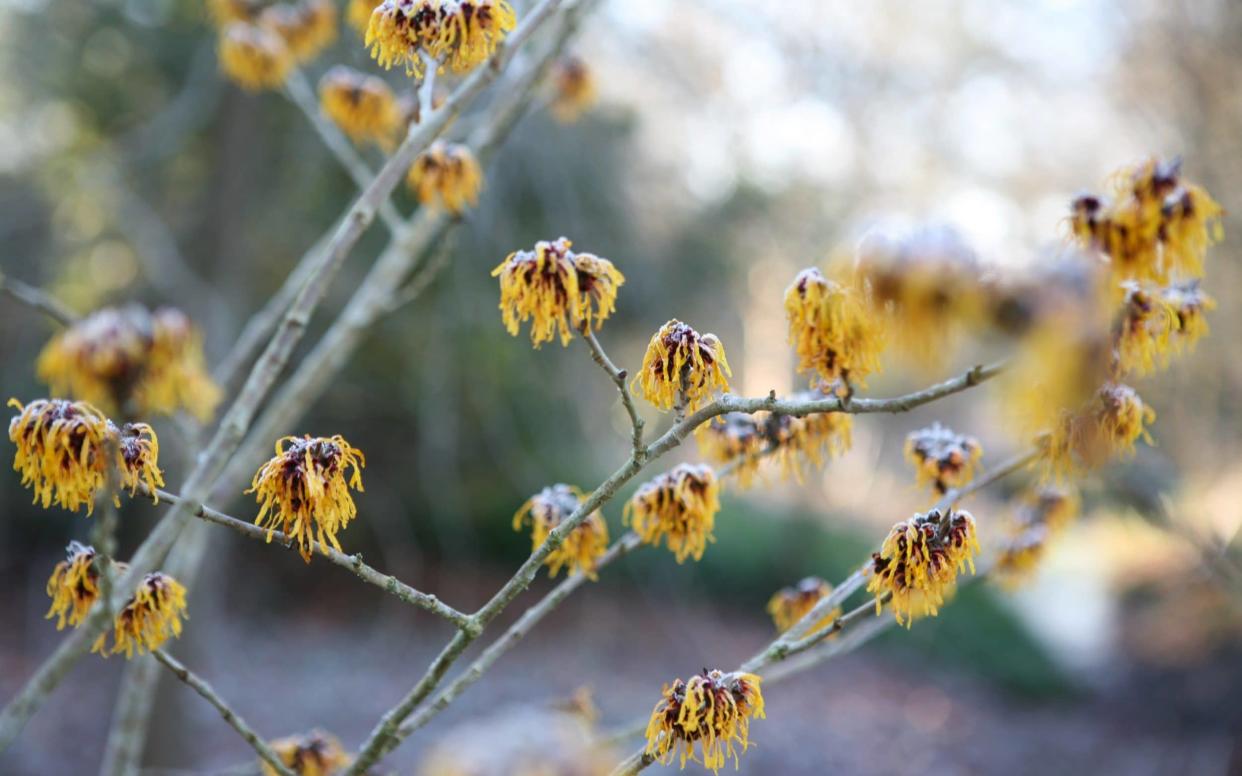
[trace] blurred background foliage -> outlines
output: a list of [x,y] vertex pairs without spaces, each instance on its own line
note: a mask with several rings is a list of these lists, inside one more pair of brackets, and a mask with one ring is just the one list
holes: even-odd
[[[1069,197],[1146,154],[1183,155],[1186,172],[1226,206],[1226,243],[1213,252],[1205,285],[1221,301],[1198,353],[1137,387],[1158,412],[1156,448],[1090,482],[1087,519],[1060,545],[1033,586],[1015,595],[968,586],[940,618],[885,636],[878,664],[978,682],[1001,710],[1039,699],[1076,710],[1113,699],[1088,763],[1123,764],[1100,753],[1134,743],[1113,729],[1140,712],[1120,702],[1144,687],[1143,707],[1170,748],[1151,764],[1224,762],[1238,728],[1239,597],[1220,593],[1180,533],[1229,538],[1242,522],[1242,363],[1232,357],[1242,325],[1237,239],[1242,188],[1242,5],[1226,0],[865,3],[629,0],[605,3],[575,50],[595,68],[603,100],[576,125],[564,126],[536,108],[488,170],[484,199],[448,240],[449,264],[424,296],[385,319],[294,433],[343,434],[369,457],[360,519],[343,538],[347,549],[462,608],[475,606],[530,550],[509,519],[526,497],[551,481],[594,485],[622,460],[628,440],[615,392],[578,344],[534,350],[501,329],[491,268],[512,251],[565,233],[581,249],[610,258],[628,278],[602,339],[618,364],[636,366],[650,332],[674,316],[723,339],[743,394],[796,390],[780,298],[797,269],[849,251],[865,230],[931,222],[954,226],[994,268],[1020,267],[1063,238]],[[209,359],[224,355],[243,323],[354,196],[352,184],[295,108],[278,94],[244,94],[217,75],[212,38],[198,3],[169,0],[0,0],[0,271],[49,290],[79,312],[129,300],[180,306],[204,328]],[[762,606],[772,591],[810,573],[838,580],[865,559],[889,525],[925,504],[900,456],[903,434],[936,418],[981,438],[993,463],[1018,448],[991,399],[976,391],[903,417],[859,417],[852,452],[800,486],[777,482],[727,494],[714,545],[701,563],[678,566],[665,551],[644,551],[611,569],[541,644],[572,645],[585,628],[601,638],[633,639],[648,663],[629,669],[649,692],[610,699],[620,667],[516,691],[522,698],[594,683],[606,718],[617,722],[645,709],[662,681],[749,654],[768,633]],[[409,617],[337,573],[221,534],[212,537],[210,568],[193,591],[185,649],[193,656],[231,639],[269,639],[317,654],[296,665],[269,666],[274,681],[303,681],[338,648],[332,638],[288,642],[302,618],[347,625],[369,649],[390,649],[384,617]],[[33,508],[14,476],[0,478],[0,578],[8,623],[0,645],[6,694],[55,639],[43,615],[43,580],[68,539],[88,533],[83,517]],[[38,770],[96,757],[105,727],[60,705],[45,711],[20,767]],[[3,396],[42,396],[32,366],[53,325],[7,300],[0,308]],[[928,370],[892,360],[868,393],[886,396],[943,378],[996,352],[979,342]],[[378,225],[355,248],[306,341],[312,342],[386,241]],[[274,709],[254,714],[291,730],[324,723],[356,737],[391,699],[356,700],[356,721],[315,720],[312,703],[287,720]],[[190,740],[164,715],[150,755],[158,764],[195,765],[208,739]],[[307,71],[312,81],[335,62],[375,71],[351,29]],[[50,718],[88,730],[84,756],[53,752]],[[123,547],[132,548],[161,513],[137,502],[125,507]],[[158,425],[174,490],[187,454],[170,424]],[[983,527],[1004,515],[1008,485],[971,504]],[[661,649],[668,641],[690,646],[687,664]],[[224,508],[244,517],[254,508],[241,494]],[[175,687],[161,703],[192,716]],[[606,510],[614,536],[621,532],[619,501]],[[633,614],[635,623],[599,613],[607,606]],[[1173,516],[1173,532],[1151,527]]]

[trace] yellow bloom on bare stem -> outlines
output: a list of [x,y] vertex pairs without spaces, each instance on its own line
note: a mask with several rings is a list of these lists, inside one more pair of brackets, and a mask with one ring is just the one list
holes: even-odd
[[147,574],[131,599],[115,616],[112,647],[106,647],[107,632],[101,634],[91,650],[105,656],[124,652],[128,659],[160,647],[171,637],[176,639],[180,636],[186,609],[185,588],[173,578],[160,572]]
[[63,629],[67,624],[75,628],[82,622],[99,595],[99,571],[94,565],[97,553],[93,548],[72,540],[66,548],[66,559],[56,565],[46,587],[47,594],[53,600],[46,619],[57,618],[57,630]]
[[589,65],[578,56],[564,56],[555,64],[551,75],[554,91],[551,107],[552,115],[557,121],[567,124],[575,122],[597,102],[597,90],[594,75]]
[[424,54],[458,74],[470,71],[490,58],[498,45],[516,25],[516,15],[507,0],[385,0],[374,8],[368,23],[365,40],[373,58],[383,67],[404,66],[408,74],[418,78],[423,77],[424,67],[422,58]]
[[[796,586],[786,587],[776,592],[768,602],[767,609],[778,631],[783,633],[795,625],[824,598],[831,594],[833,587],[823,579],[811,576],[803,579]],[[839,606],[834,608],[808,630],[806,635],[812,635],[830,627],[842,613],[842,608]]]
[[[570,573],[580,573],[592,580],[597,579],[596,568],[599,558],[605,554],[609,540],[608,525],[597,509],[566,536],[562,544],[548,555],[544,562],[549,568],[549,576],[556,577],[562,568],[568,568]],[[582,494],[578,488],[563,483],[544,488],[526,501],[514,516],[513,529],[519,532],[528,521],[531,526],[532,551],[543,545],[551,531],[572,515],[581,506]]]
[[302,559],[309,563],[315,541],[326,556],[328,546],[341,550],[337,536],[358,513],[350,489],[362,492],[361,470],[365,465],[365,456],[339,435],[328,438],[306,436],[300,438],[292,436],[282,437],[275,445],[275,456],[258,469],[246,494],[254,493],[262,508],[254,524],[267,528],[269,542],[273,531],[280,530],[297,542]]
[[727,673],[717,670],[705,671],[685,682],[679,679],[664,687],[662,697],[653,710],[647,728],[645,753],[666,765],[677,759],[683,769],[688,760],[698,760],[701,754],[703,766],[716,773],[732,759],[736,767],[749,747],[749,726],[751,720],[765,718],[764,703],[761,691],[761,676],[739,672]]
[[366,35],[374,10],[381,4],[381,0],[347,0],[345,15],[347,24],[354,29],[361,35]]
[[511,335],[517,336],[521,324],[529,319],[532,343],[537,348],[559,335],[563,345],[568,345],[572,335],[572,327],[591,326],[597,331],[614,311],[618,289],[624,282],[624,276],[607,260],[594,255],[570,251],[573,242],[564,237],[552,241],[539,241],[533,251],[518,251],[511,254],[491,272],[492,276],[499,277],[501,296],[499,305],[505,327]]
[[885,332],[879,317],[868,306],[863,292],[853,284],[827,279],[817,267],[801,271],[786,291],[784,303],[789,325],[789,342],[794,345],[798,360],[798,372],[816,375],[823,381],[852,380],[865,387],[865,377],[881,370],[880,356],[885,346]]
[[93,513],[95,498],[106,488],[108,448],[115,447],[115,464],[122,484],[133,496],[141,484],[153,490],[165,484],[158,466],[159,443],[153,430],[144,423],[132,423],[117,427],[90,404],[56,399],[40,399],[25,405],[11,398],[7,404],[20,412],[9,423],[9,438],[17,447],[13,468],[22,474],[22,485],[34,490],[34,501],[46,509],[55,504],[69,511],[76,511],[85,505],[88,515]]
[[673,319],[660,328],[650,340],[639,374],[635,376],[632,385],[648,401],[658,408],[692,412],[711,399],[717,390],[729,391],[728,377],[732,376],[723,345],[715,335],[710,333],[701,335],[689,325]]
[[1175,313],[1173,347],[1176,353],[1186,349],[1193,349],[1199,339],[1207,335],[1210,330],[1206,317],[1206,313],[1216,308],[1216,301],[1204,292],[1196,280],[1170,286],[1162,290],[1163,302]]
[[813,467],[822,467],[827,459],[841,456],[851,448],[853,419],[850,414],[831,412],[813,414],[801,418],[779,415],[771,417],[769,424],[774,426],[773,435],[776,441],[775,457],[779,461],[785,475],[801,482],[804,462],[809,461]]
[[[269,746],[287,768],[299,776],[332,776],[346,766],[350,760],[337,738],[329,733],[316,729],[305,734],[289,736],[269,742]],[[265,761],[260,760],[260,765],[263,776],[277,776],[276,771]]]
[[137,304],[122,308],[104,308],[84,318],[49,341],[38,358],[36,367],[39,378],[46,381],[54,394],[67,395],[90,402],[109,413],[168,414],[184,409],[203,421],[210,419],[221,393],[207,372],[200,333],[181,310],[163,307],[152,312]]
[[915,467],[918,486],[932,485],[936,493],[943,494],[952,488],[959,488],[972,480],[984,450],[976,438],[957,433],[937,422],[931,426],[911,432],[906,439],[904,447],[905,458]]
[[728,413],[715,417],[695,430],[695,437],[700,454],[713,464],[733,466],[732,471],[743,489],[751,486],[758,471],[762,455],[768,448],[769,442],[761,425],[754,416],[743,413]]
[[720,508],[718,480],[711,466],[703,465],[681,464],[642,485],[625,505],[623,519],[646,544],[658,545],[663,538],[679,564],[689,557],[700,561],[708,543],[714,541],[715,517]]
[[433,145],[417,157],[409,169],[407,176],[407,184],[423,206],[438,206],[458,216],[468,207],[476,207],[484,180],[483,171],[468,146],[436,140]]
[[1167,283],[1172,277],[1197,278],[1203,275],[1206,250],[1224,237],[1221,223],[1222,209],[1203,188],[1182,180],[1180,160],[1160,160],[1151,158],[1113,174],[1110,183],[1111,191],[1106,195],[1085,194],[1074,199],[1071,205],[1070,232],[1079,244],[1099,251],[1108,257],[1113,274],[1120,279]]
[[932,227],[894,238],[874,234],[863,241],[857,259],[857,273],[869,291],[869,299],[878,312],[883,313],[896,342],[908,356],[925,366],[943,363],[963,334],[974,329],[982,321],[985,308],[981,274],[976,255],[952,229]]
[[1003,588],[1012,590],[1029,580],[1045,555],[1052,539],[1064,530],[1077,514],[1079,506],[1077,494],[1072,490],[1054,487],[1042,487],[1020,504],[1006,529],[1006,534],[999,545],[991,574]]
[[1044,477],[1060,481],[1070,480],[1113,459],[1132,457],[1135,453],[1135,444],[1140,438],[1150,445],[1155,445],[1146,427],[1155,421],[1156,414],[1131,387],[1118,383],[1107,383],[1100,388],[1088,403],[1073,412],[1063,412],[1059,421],[1042,440]]
[[258,16],[258,24],[280,36],[287,46],[295,62],[301,64],[311,61],[337,38],[337,10],[332,0],[299,0],[294,3],[276,3],[265,8]]
[[979,551],[975,522],[971,514],[963,510],[951,510],[946,513],[934,509],[896,524],[884,541],[880,551],[872,555],[867,590],[875,595],[877,616],[882,610],[885,595],[891,596],[889,602],[898,623],[909,627],[915,617],[936,615],[946,596],[954,588],[958,575],[968,567],[974,573],[974,557]]
[[508,0],[438,0],[440,36],[429,53],[455,73],[469,72],[485,62],[494,54],[498,45],[516,25],[516,15]]
[[249,91],[278,88],[282,85],[296,62],[286,42],[277,33],[259,25],[245,22],[235,22],[224,28],[219,35],[218,55],[222,71],[232,80]]
[[1161,289],[1146,287],[1132,281],[1127,281],[1122,284],[1125,294],[1116,325],[1116,347],[1119,366],[1124,373],[1134,372],[1143,375],[1168,366],[1173,334],[1177,325],[1177,313],[1165,300]]
[[384,150],[391,149],[400,126],[401,115],[395,95],[384,80],[338,64],[331,68],[321,79],[318,86],[321,107],[325,115],[334,123],[355,143],[373,142]]

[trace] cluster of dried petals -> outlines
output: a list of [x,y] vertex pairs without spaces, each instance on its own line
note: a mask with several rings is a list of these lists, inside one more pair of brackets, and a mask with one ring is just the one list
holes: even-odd
[[337,38],[337,9],[332,0],[297,0],[297,2],[280,2],[267,6],[257,17],[256,24],[278,35],[285,43],[295,63],[300,64],[311,61]]
[[113,642],[111,647],[106,646],[107,633],[101,634],[91,650],[106,656],[123,652],[127,658],[160,648],[169,638],[180,637],[186,606],[186,590],[178,581],[164,573],[157,572],[146,575],[134,595],[114,617]]
[[321,107],[325,115],[331,120],[355,143],[371,142],[386,150],[391,148],[401,125],[401,112],[395,95],[383,79],[338,64],[330,69],[321,79],[318,86]]
[[956,232],[946,228],[929,227],[897,238],[874,234],[862,241],[857,258],[857,273],[869,292],[868,298],[878,313],[882,313],[897,343],[909,356],[925,366],[943,363],[962,333],[975,329],[983,319],[985,303],[978,260]]
[[669,321],[654,334],[645,353],[641,368],[633,381],[633,385],[645,399],[660,409],[677,409],[692,412],[712,398],[716,391],[728,391],[728,378],[732,375],[723,345],[715,335],[710,333],[701,335],[688,325],[675,319]]
[[681,464],[642,485],[625,505],[623,518],[645,544],[657,545],[664,539],[679,564],[689,557],[700,560],[709,542],[714,541],[715,516],[719,510],[719,483],[711,466],[703,465]]
[[663,764],[670,764],[676,757],[683,768],[688,760],[701,760],[704,767],[716,772],[731,760],[737,765],[741,756],[749,747],[749,727],[751,719],[760,719],[765,716],[759,676],[741,672],[727,673],[707,669],[685,682],[679,679],[664,688],[662,697],[653,710],[647,728],[645,753]]
[[254,524],[268,528],[268,542],[278,529],[295,541],[304,560],[309,563],[315,542],[326,556],[329,546],[341,551],[337,536],[358,514],[350,489],[362,492],[361,470],[365,465],[365,456],[337,434],[330,438],[305,436],[301,438],[290,436],[278,440],[275,446],[276,455],[258,469],[247,493],[254,493],[262,508]]
[[[565,536],[561,544],[548,555],[544,562],[549,568],[549,575],[555,577],[563,567],[569,569],[570,573],[580,573],[593,580],[597,579],[596,569],[599,560],[607,550],[609,535],[607,525],[601,513],[597,510],[587,517]],[[544,544],[550,533],[579,509],[582,502],[582,493],[578,488],[564,484],[557,484],[543,489],[525,502],[515,515],[513,521],[514,530],[520,531],[528,522],[531,526],[532,550],[536,550]]]
[[62,630],[66,624],[73,627],[80,625],[99,595],[99,569],[94,566],[97,554],[94,548],[72,540],[66,548],[66,559],[57,563],[47,583],[46,591],[52,602],[46,618],[57,617],[57,629]]
[[1079,505],[1077,494],[1072,490],[1046,486],[1040,488],[1019,505],[1005,529],[1003,537],[998,546],[991,576],[1007,589],[1014,589],[1030,578],[1046,554],[1050,542],[1072,522],[1078,511]]
[[786,291],[784,304],[788,321],[789,341],[795,348],[798,372],[808,373],[826,383],[840,380],[865,385],[866,376],[880,370],[880,356],[886,345],[885,329],[880,318],[867,303],[865,293],[852,283],[829,279],[816,267],[801,271]]
[[[783,588],[776,592],[768,602],[767,609],[778,631],[784,633],[800,621],[823,599],[832,593],[833,587],[823,579],[816,577],[807,577],[800,581],[797,585]],[[808,636],[819,633],[833,626],[837,618],[841,616],[843,610],[839,605],[830,610],[819,620],[811,625],[804,635]]]
[[593,73],[589,65],[581,57],[565,56],[555,63],[551,76],[554,91],[551,106],[552,116],[562,123],[574,123],[595,104],[597,97],[597,89]]
[[489,59],[506,36],[516,25],[516,15],[507,0],[383,0],[371,13],[365,36],[365,43],[374,59],[383,67],[404,66],[408,74],[421,78],[424,72],[423,56],[457,73],[469,72]]
[[1069,225],[1074,238],[1083,246],[1097,250],[1108,258],[1113,274],[1120,279],[1146,281],[1164,284],[1175,278],[1197,278],[1203,275],[1206,250],[1222,238],[1221,208],[1204,189],[1183,179],[1180,160],[1160,160],[1152,158],[1114,173],[1108,195],[1083,194],[1073,200]]
[[184,409],[204,421],[210,418],[222,394],[208,374],[199,331],[179,309],[164,307],[152,312],[137,304],[119,308],[105,308],[85,317],[53,338],[42,350],[36,366],[39,377],[49,384],[53,394],[71,396],[92,403],[110,414],[128,410],[138,414],[170,414]]
[[407,184],[423,206],[439,206],[456,216],[469,207],[476,206],[484,180],[482,170],[474,155],[466,145],[437,141],[415,159],[407,174]]
[[958,575],[969,567],[974,574],[974,556],[980,551],[974,519],[969,512],[958,510],[944,512],[934,509],[895,525],[883,543],[879,552],[873,554],[868,573],[870,577],[867,590],[876,595],[876,608],[879,615],[887,599],[898,623],[909,626],[916,617],[935,615],[955,586]]
[[983,453],[982,447],[976,438],[957,433],[937,422],[928,427],[911,432],[906,439],[904,449],[905,458],[915,467],[917,482],[920,486],[931,484],[937,494],[943,494],[952,488],[960,488],[972,480]]
[[143,485],[156,500],[155,489],[165,484],[158,466],[159,446],[154,431],[145,423],[127,423],[119,428],[89,403],[52,399],[40,399],[25,405],[11,398],[7,404],[20,412],[9,422],[9,438],[17,447],[13,468],[22,474],[22,485],[34,490],[34,501],[46,509],[55,504],[69,511],[77,511],[85,505],[88,515],[92,514],[96,498],[107,486],[110,453],[121,485],[133,495]]
[[[350,759],[337,738],[329,733],[316,729],[304,734],[294,735],[269,742],[269,746],[285,767],[299,776],[332,776],[349,764]],[[268,762],[260,760],[260,766],[263,776],[278,776],[275,770]]]
[[1113,459],[1125,459],[1134,455],[1136,442],[1141,439],[1150,445],[1154,443],[1146,427],[1155,421],[1156,412],[1142,400],[1134,389],[1124,384],[1109,382],[1099,388],[1090,401],[1075,411],[1063,413],[1061,418],[1042,439],[1041,461],[1044,467],[1044,476],[1059,481],[1073,480],[1084,472],[1094,469]]
[[607,260],[591,254],[572,252],[572,241],[562,237],[554,241],[539,241],[533,251],[515,251],[492,271],[492,277],[499,277],[501,297],[499,305],[505,327],[511,335],[517,336],[523,323],[529,320],[532,344],[537,348],[559,335],[563,345],[568,345],[574,328],[592,327],[597,331],[614,311],[618,289],[624,282],[624,276]]

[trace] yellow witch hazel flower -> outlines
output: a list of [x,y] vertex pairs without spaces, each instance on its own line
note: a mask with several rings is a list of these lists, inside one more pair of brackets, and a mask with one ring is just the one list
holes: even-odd
[[256,499],[262,506],[254,524],[268,528],[268,542],[274,531],[279,530],[296,541],[302,558],[309,563],[315,541],[326,556],[330,547],[341,550],[337,535],[358,514],[350,490],[362,491],[361,470],[365,465],[365,456],[338,435],[328,438],[307,436],[300,438],[290,436],[281,438],[275,445],[275,456],[259,468],[247,493],[256,493]]
[[1045,478],[1060,481],[1070,480],[1115,458],[1127,458],[1135,455],[1135,444],[1140,438],[1151,446],[1155,444],[1146,428],[1157,418],[1154,409],[1147,405],[1133,388],[1119,383],[1107,383],[1100,388],[1086,405],[1073,412],[1063,412],[1061,419],[1043,439],[1042,460]]
[[732,760],[736,767],[749,747],[749,727],[751,719],[761,719],[765,716],[760,677],[754,674],[738,672],[728,673],[717,670],[705,671],[685,682],[679,679],[664,687],[662,697],[653,710],[647,727],[645,753],[662,764],[670,764],[676,757],[683,769],[688,760],[698,760],[701,754],[703,766],[715,772]]
[[499,279],[501,295],[499,305],[505,327],[511,335],[518,336],[522,322],[531,321],[530,332],[532,343],[537,348],[559,335],[563,345],[567,346],[572,336],[572,329],[585,325],[598,330],[614,311],[618,289],[624,282],[624,277],[611,262],[595,255],[571,251],[572,242],[564,236],[554,241],[539,241],[533,251],[517,251],[510,255],[490,273]]
[[383,67],[404,66],[408,74],[421,78],[424,70],[422,58],[424,54],[457,73],[470,71],[491,57],[502,40],[516,25],[516,15],[507,0],[385,0],[374,8],[369,20],[364,43],[370,49],[372,57]]
[[876,309],[886,314],[886,321],[897,343],[910,356],[926,366],[942,363],[962,333],[974,329],[982,319],[985,308],[977,258],[956,232],[950,228],[932,226],[895,238],[879,234],[870,235],[862,242],[857,259],[857,272],[869,291],[869,299]]
[[712,468],[705,465],[681,464],[644,484],[625,505],[623,519],[646,544],[657,545],[664,539],[680,564],[689,556],[700,561],[708,543],[714,541],[715,516],[719,510],[719,483]]
[[1072,202],[1069,223],[1072,235],[1080,245],[1098,250],[1107,256],[1114,275],[1121,279],[1167,283],[1171,277],[1195,278],[1203,276],[1205,255],[1208,248],[1222,239],[1221,208],[1203,188],[1182,180],[1180,159],[1162,160],[1151,158],[1113,174],[1110,192],[1107,196],[1082,194]]
[[106,647],[107,633],[101,634],[91,649],[105,656],[124,652],[127,658],[160,648],[169,638],[180,637],[186,607],[185,588],[173,578],[160,572],[147,574],[134,595],[115,617],[112,647]]
[[337,38],[337,23],[336,8],[332,0],[300,0],[295,3],[276,3],[265,8],[259,15],[257,21],[259,25],[279,35],[287,46],[295,62],[301,64],[311,61]]
[[437,141],[433,145],[417,157],[408,171],[407,184],[423,206],[438,206],[458,216],[468,207],[477,206],[484,179],[481,167],[473,154],[466,145]]
[[219,35],[218,54],[221,70],[232,80],[250,92],[277,88],[282,85],[296,63],[293,55],[288,46],[279,34],[260,25],[244,22],[235,22],[225,27]]
[[[285,766],[298,776],[333,776],[348,764],[350,760],[337,738],[329,733],[316,729],[304,734],[290,736],[269,742],[270,747]],[[277,776],[277,772],[265,761],[260,760],[260,765],[263,776]]]
[[[773,595],[766,607],[778,631],[784,633],[800,621],[823,599],[832,593],[833,587],[823,579],[814,576],[804,578],[795,586],[783,588]],[[838,606],[832,609],[806,632],[807,637],[831,627],[842,612],[842,608]]]
[[658,330],[649,342],[640,372],[631,383],[647,400],[659,409],[677,409],[692,412],[711,399],[717,390],[729,391],[728,378],[732,376],[723,345],[715,335],[710,333],[701,335],[688,325],[673,318]]
[[[596,569],[598,561],[606,552],[609,540],[607,523],[597,509],[566,536],[562,544],[548,555],[545,561],[551,577],[557,576],[562,568],[568,568],[571,573],[580,573],[592,580],[597,579]],[[519,532],[528,521],[532,526],[532,551],[543,545],[551,531],[572,515],[581,506],[582,494],[578,488],[563,483],[545,488],[526,501],[514,516],[513,529]]]
[[378,77],[365,74],[346,66],[338,65],[328,70],[319,82],[320,103],[324,114],[355,143],[371,142],[386,150],[391,148],[401,123],[401,114],[396,97],[385,81]]
[[69,511],[77,511],[85,505],[88,516],[93,513],[95,499],[107,486],[108,447],[115,446],[115,462],[121,485],[133,495],[144,484],[152,493],[164,483],[158,464],[158,440],[149,425],[141,423],[124,424],[120,429],[89,404],[58,399],[40,399],[25,405],[11,398],[7,404],[20,412],[9,423],[9,438],[17,447],[13,468],[22,474],[22,485],[34,490],[34,501],[46,509],[55,504]]
[[1020,505],[1006,529],[1006,537],[1000,542],[991,574],[1005,589],[1015,589],[1030,578],[1045,555],[1052,539],[1064,530],[1077,514],[1079,506],[1077,494],[1071,490],[1053,487],[1042,487]]
[[828,279],[818,268],[809,268],[800,272],[786,291],[784,302],[789,325],[789,342],[794,345],[798,360],[797,368],[800,373],[810,373],[825,382],[853,380],[864,386],[867,375],[880,371],[880,356],[885,346],[884,330],[879,318],[868,306],[863,293],[853,284]]
[[1162,299],[1175,316],[1172,341],[1174,351],[1179,352],[1184,349],[1193,349],[1199,340],[1208,334],[1210,329],[1206,319],[1206,313],[1216,308],[1216,302],[1200,288],[1198,281],[1190,281],[1169,286],[1162,290]]
[[1150,289],[1131,280],[1122,284],[1125,294],[1117,322],[1116,347],[1119,366],[1124,373],[1132,372],[1143,375],[1168,366],[1173,337],[1178,321],[1176,311],[1165,299],[1160,289]]
[[347,0],[345,15],[347,24],[354,29],[361,35],[365,35],[371,20],[373,11],[380,5],[382,0]]
[[952,488],[960,488],[971,481],[983,453],[980,443],[973,437],[957,433],[937,422],[931,426],[912,432],[907,436],[904,448],[905,458],[915,467],[917,480],[920,487],[931,483],[936,493],[943,494]]
[[207,372],[200,333],[183,312],[173,308],[160,308],[152,312],[137,304],[122,308],[105,308],[93,313],[54,337],[41,352],[36,367],[39,378],[48,383],[53,393],[82,399],[113,413],[128,409],[140,414],[170,414],[184,409],[203,421],[210,419],[221,393]]
[[66,624],[76,628],[84,619],[99,595],[99,571],[94,564],[97,554],[93,547],[72,540],[66,549],[66,559],[56,565],[46,587],[47,593],[52,600],[51,607],[46,615],[46,619],[57,618],[57,630],[62,630]]
[[936,615],[945,598],[954,588],[958,575],[968,567],[974,574],[974,556],[980,551],[974,519],[970,513],[962,510],[941,511],[934,509],[896,524],[884,541],[880,551],[873,554],[868,572],[871,577],[866,590],[876,595],[876,615],[881,612],[887,596],[897,622],[909,627],[915,617]]
[[712,463],[720,465],[730,464],[742,488],[750,487],[758,470],[763,455],[769,446],[763,427],[754,416],[743,413],[729,413],[715,417],[695,430],[695,438],[701,455]]
[[597,90],[594,76],[590,67],[584,60],[576,56],[567,56],[560,59],[554,66],[551,76],[554,92],[551,104],[551,111],[556,120],[565,124],[574,123],[595,104],[597,97]]
[[[813,467],[822,467],[827,459],[841,456],[851,448],[853,419],[849,414],[837,412],[816,413],[800,418],[783,415],[772,415],[767,418],[766,423],[769,428],[769,436],[775,441],[775,456],[786,476],[792,476],[796,481],[801,482],[804,462],[809,461]],[[820,398],[822,394],[814,392],[793,395],[795,399]]]

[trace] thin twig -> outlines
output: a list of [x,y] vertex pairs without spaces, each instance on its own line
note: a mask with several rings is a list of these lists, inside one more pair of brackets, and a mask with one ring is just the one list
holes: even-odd
[[40,289],[0,273],[0,292],[6,294],[15,300],[51,318],[58,323],[66,327],[71,326],[79,320],[79,316],[56,299]]
[[210,703],[220,714],[224,721],[238,733],[256,752],[263,760],[282,776],[296,776],[264,740],[246,723],[244,719],[221,698],[206,681],[199,677],[162,649],[152,650],[152,657],[169,669],[176,677]]
[[[579,572],[561,582],[543,597],[539,602],[527,609],[517,621],[482,653],[451,683],[438,693],[433,700],[400,725],[395,739],[401,741],[421,728],[446,708],[459,696],[482,677],[496,661],[514,647],[545,617],[585,583],[588,578]],[[599,571],[626,555],[641,544],[639,537],[631,531],[618,539],[597,562],[595,571]]]
[[637,410],[627,383],[627,371],[619,368],[613,363],[589,326],[585,326],[580,334],[590,349],[593,359],[609,376],[617,387],[623,404],[630,420],[632,431],[632,448],[634,453],[640,460],[645,453],[643,437],[644,422]]
[[[311,549],[315,557],[322,557],[334,564],[350,571],[364,581],[388,592],[404,602],[419,607],[461,627],[468,627],[470,620],[469,616],[440,601],[436,596],[422,592],[402,582],[393,576],[382,573],[364,562],[361,554],[348,555],[332,547],[312,541]],[[295,539],[279,531],[269,530],[231,516],[205,506],[199,506],[192,512],[193,516],[214,524],[227,527],[248,538],[274,545],[296,552],[298,547]],[[163,490],[156,490],[161,504],[175,505],[182,501],[181,497]]]

